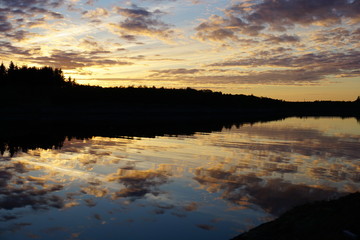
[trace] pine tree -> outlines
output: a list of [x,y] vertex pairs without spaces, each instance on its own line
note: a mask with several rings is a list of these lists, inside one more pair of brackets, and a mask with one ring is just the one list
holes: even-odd
[[1,85],[5,83],[6,81],[7,71],[6,73],[6,68],[3,63],[0,65],[0,83]]
[[11,85],[13,81],[16,77],[15,78],[15,73],[17,69],[17,66],[11,61],[7,70],[7,77]]
[[12,72],[16,70],[17,69],[17,65],[16,67],[15,64],[11,61],[9,65],[8,72]]

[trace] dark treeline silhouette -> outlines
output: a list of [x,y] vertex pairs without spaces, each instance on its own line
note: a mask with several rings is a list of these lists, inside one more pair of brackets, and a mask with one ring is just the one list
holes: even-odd
[[98,86],[93,86],[76,84],[74,80],[65,78],[61,69],[46,67],[39,68],[26,66],[18,67],[12,61],[7,69],[2,63],[0,69],[0,87],[9,91],[3,91],[2,103],[18,104],[41,103],[51,105],[82,104],[96,106],[104,104],[108,106],[130,104],[144,105],[155,104],[163,106],[174,105],[178,106],[185,105],[218,106],[246,106],[254,106],[262,104],[273,104],[280,103],[281,101],[268,98],[242,95],[237,95],[223,94],[220,92],[214,92],[210,90],[197,90],[190,88],[179,89],[148,87],[111,87],[105,88]]
[[0,103],[3,118],[12,119],[52,119],[63,120],[76,118],[89,120],[135,118],[150,118],[157,119],[172,118],[176,119],[197,117],[204,118],[237,118],[249,115],[281,117],[292,116],[359,116],[360,98],[353,102],[327,101],[305,102],[289,102],[263,97],[239,94],[235,95],[207,90],[197,90],[190,88],[177,89],[149,87],[102,87],[76,84],[71,78],[66,79],[61,69],[49,67],[19,67],[11,62],[9,66],[0,65],[0,86],[1,90]]
[[49,67],[40,67],[42,68],[24,66],[20,67],[16,65],[11,61],[8,68],[5,67],[3,63],[0,66],[0,86],[3,87],[10,86],[18,88],[23,87],[34,87],[38,88],[47,87],[71,87],[76,85],[75,81],[70,78],[66,80],[61,69]]

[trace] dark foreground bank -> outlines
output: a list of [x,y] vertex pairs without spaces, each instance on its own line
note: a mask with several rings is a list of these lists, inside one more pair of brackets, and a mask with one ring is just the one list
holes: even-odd
[[261,225],[231,240],[283,240],[296,239],[307,240],[312,239],[323,240],[337,240],[360,239],[360,193],[354,193],[336,200],[316,202],[297,207],[285,213],[275,220]]

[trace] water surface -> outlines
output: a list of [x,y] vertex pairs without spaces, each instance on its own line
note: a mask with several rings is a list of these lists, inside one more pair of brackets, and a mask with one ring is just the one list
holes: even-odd
[[192,135],[162,136],[151,138],[142,138],[127,136],[116,138],[99,137],[65,140],[61,148],[45,149],[38,147],[16,153],[4,150],[0,163],[0,239],[108,239],[229,239],[250,228],[272,219],[292,207],[310,201],[335,198],[344,194],[360,190],[360,124],[353,118],[289,118],[284,120],[233,127],[210,133],[198,132]]

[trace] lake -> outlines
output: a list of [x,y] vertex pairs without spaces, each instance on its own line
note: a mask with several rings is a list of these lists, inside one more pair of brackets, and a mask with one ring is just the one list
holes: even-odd
[[[50,148],[34,144],[29,147],[7,147],[11,142],[3,143],[0,167],[0,238],[4,240],[45,239],[124,240],[159,239],[229,239],[264,222],[274,219],[285,211],[297,205],[316,200],[331,199],[360,190],[360,124],[356,118],[288,118],[283,120],[224,127],[220,130],[208,132],[197,131],[187,134],[166,135],[151,137],[140,137],[133,135],[111,137],[97,136],[65,138]],[[12,141],[22,142],[14,136]]]

